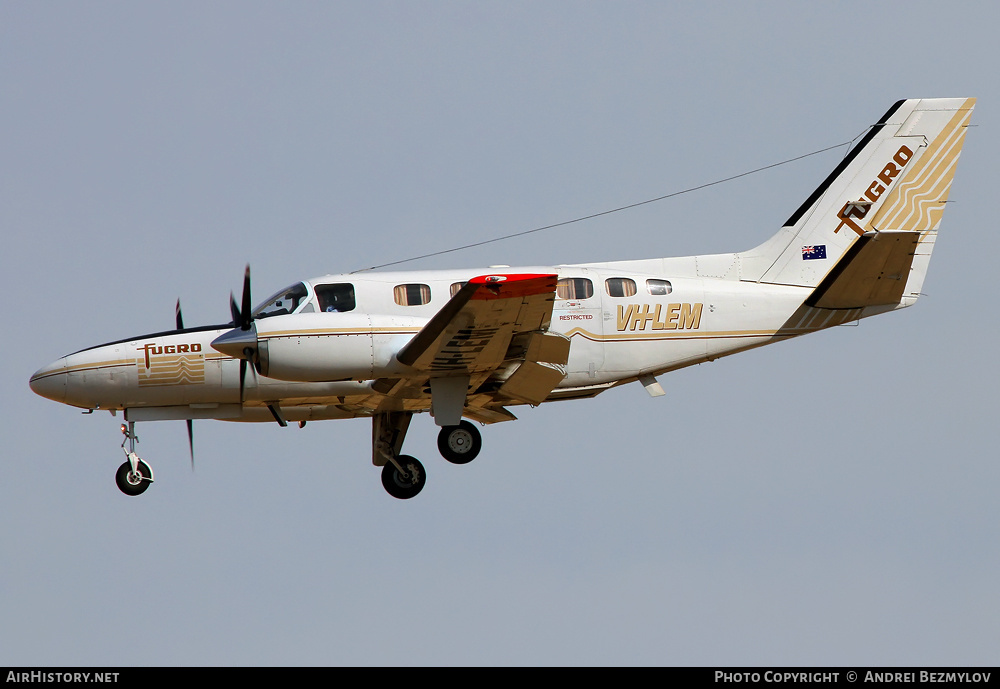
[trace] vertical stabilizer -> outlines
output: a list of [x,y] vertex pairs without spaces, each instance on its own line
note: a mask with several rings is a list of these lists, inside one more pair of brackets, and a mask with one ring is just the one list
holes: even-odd
[[[828,284],[836,266],[843,273],[843,260],[857,243],[869,241],[877,232],[914,232],[912,240],[899,246],[912,246],[912,257],[906,275],[895,278],[905,281],[905,288],[899,290],[901,303],[910,303],[922,285],[975,100],[976,99],[913,99],[900,101],[893,105],[820,185],[791,216],[779,232],[761,246],[739,254],[742,280],[811,287]],[[870,247],[864,254],[870,260],[874,253]]]

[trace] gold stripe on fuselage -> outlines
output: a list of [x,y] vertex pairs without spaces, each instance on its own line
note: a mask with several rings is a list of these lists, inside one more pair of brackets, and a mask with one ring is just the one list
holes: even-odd
[[418,328],[403,329],[399,328],[349,328],[335,329],[324,328],[320,329],[308,329],[266,332],[259,335],[261,340],[276,338],[307,336],[322,336],[379,334],[383,335],[388,334],[415,334],[419,332]]

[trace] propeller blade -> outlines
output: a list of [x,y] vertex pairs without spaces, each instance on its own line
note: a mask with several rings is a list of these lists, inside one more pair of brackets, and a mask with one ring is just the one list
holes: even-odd
[[247,360],[241,357],[240,362],[240,403],[242,404],[244,400],[245,380],[245,375],[247,367]]
[[192,473],[194,470],[193,438],[193,422],[191,419],[187,419],[186,421],[189,443]]
[[246,372],[249,367],[252,373],[255,389],[259,384],[256,371],[258,364],[254,361],[252,366],[249,366],[252,350],[244,350],[244,358],[240,358],[240,399],[241,405],[245,400],[245,388]]
[[252,307],[250,281],[250,266],[248,262],[245,272],[243,289],[240,327],[244,331],[249,330],[251,321],[251,311]]
[[233,325],[238,327],[241,322],[241,317],[240,310],[235,300],[233,293],[231,291],[230,300],[230,307],[231,313],[233,320]]
[[[232,292],[230,296],[230,308],[233,319],[233,324],[240,331],[232,330],[213,340],[212,346],[222,352],[240,360],[239,376],[240,392],[240,404],[244,402],[246,385],[245,381],[248,362],[254,359],[257,345],[255,328],[251,334],[253,317],[251,313],[252,303],[250,280],[250,266],[248,262],[245,271],[242,298],[242,306],[238,306]],[[259,364],[254,360],[254,373],[256,381],[256,370]],[[246,335],[242,333],[251,333]]]
[[[193,421],[187,418],[186,422],[192,471],[194,471],[193,436]],[[178,297],[175,308],[175,318],[176,328],[178,331],[184,329],[182,313],[179,297]]]

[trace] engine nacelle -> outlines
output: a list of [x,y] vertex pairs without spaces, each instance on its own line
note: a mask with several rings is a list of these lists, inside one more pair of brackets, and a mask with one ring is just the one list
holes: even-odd
[[370,380],[403,369],[394,356],[428,321],[422,318],[389,316],[334,312],[287,315],[258,320],[254,322],[257,333],[257,355],[260,374],[278,380],[306,382],[323,382],[353,380]]

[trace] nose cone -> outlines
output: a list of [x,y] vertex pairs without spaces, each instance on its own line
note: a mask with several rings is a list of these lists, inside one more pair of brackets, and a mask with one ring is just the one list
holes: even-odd
[[236,328],[225,333],[211,342],[213,348],[220,352],[236,358],[248,358],[257,350],[258,340],[255,325],[247,330]]
[[67,396],[67,376],[65,362],[64,358],[39,370],[31,377],[29,384],[32,390],[40,396],[59,402],[66,402]]

